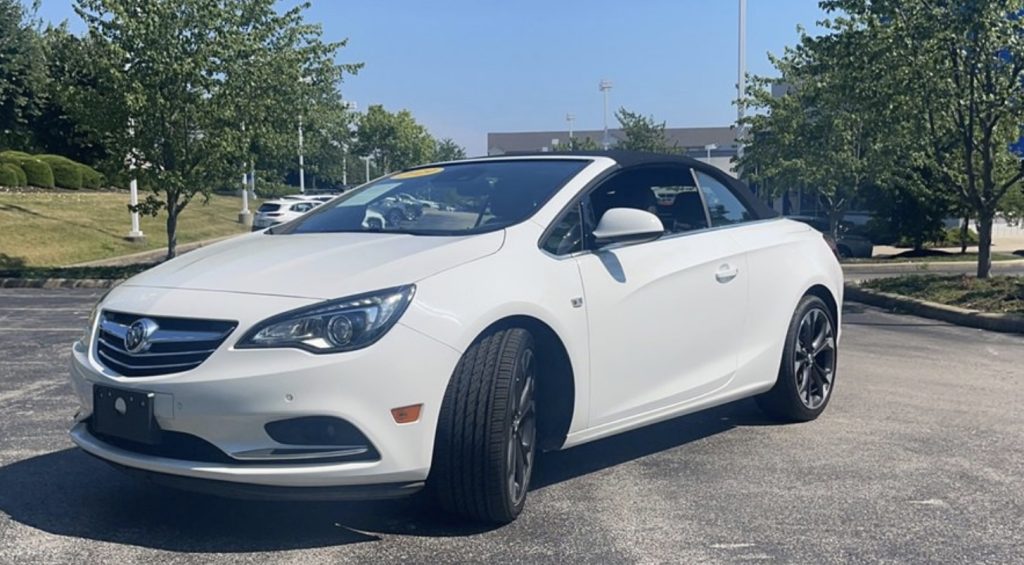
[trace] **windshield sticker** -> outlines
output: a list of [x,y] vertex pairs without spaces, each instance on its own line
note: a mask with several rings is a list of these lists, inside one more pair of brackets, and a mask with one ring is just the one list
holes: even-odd
[[441,172],[445,169],[441,167],[434,167],[430,168],[417,169],[397,174],[389,178],[396,180],[401,180],[421,177],[433,175]]

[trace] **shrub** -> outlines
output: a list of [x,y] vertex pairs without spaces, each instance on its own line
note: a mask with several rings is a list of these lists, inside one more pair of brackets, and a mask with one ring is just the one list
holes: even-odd
[[62,188],[77,190],[81,189],[83,185],[83,174],[81,169],[84,165],[61,156],[53,155],[42,155],[37,158],[51,167],[52,172],[55,185]]
[[271,199],[289,195],[295,195],[299,194],[299,188],[282,183],[270,181],[263,181],[257,178],[256,193],[261,199]]
[[14,166],[10,164],[5,163],[0,165],[0,186],[11,187],[16,187],[20,186],[19,181],[19,177],[15,170]]
[[15,182],[8,186],[19,187],[24,187],[27,183],[27,178],[25,173],[21,166],[13,162],[6,162],[0,158],[0,168],[4,168],[10,170],[15,177]]
[[105,178],[103,174],[88,166],[84,165],[79,165],[82,175],[82,187],[88,189],[99,189],[103,187],[105,180]]
[[43,161],[34,158],[22,159],[19,164],[26,174],[27,184],[33,186],[45,188],[53,188],[55,185],[53,171],[49,165]]

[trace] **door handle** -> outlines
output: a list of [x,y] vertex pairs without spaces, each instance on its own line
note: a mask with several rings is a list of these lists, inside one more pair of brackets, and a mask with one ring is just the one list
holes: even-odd
[[721,265],[715,275],[716,280],[720,283],[727,283],[733,280],[738,275],[739,271],[738,267],[736,267],[726,263],[726,264]]

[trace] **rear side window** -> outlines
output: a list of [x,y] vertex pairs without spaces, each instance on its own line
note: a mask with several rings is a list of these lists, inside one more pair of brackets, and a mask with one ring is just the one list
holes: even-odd
[[277,211],[281,208],[279,204],[264,203],[259,207],[258,212],[272,212]]
[[724,184],[703,172],[696,171],[696,176],[708,210],[712,227],[718,227],[739,224],[757,218]]

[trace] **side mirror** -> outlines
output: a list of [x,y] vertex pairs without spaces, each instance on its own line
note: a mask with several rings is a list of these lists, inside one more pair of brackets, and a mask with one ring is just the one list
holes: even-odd
[[614,243],[647,241],[660,237],[664,232],[664,227],[660,219],[655,215],[647,211],[631,208],[613,208],[606,211],[600,219],[597,226],[593,232],[597,244],[602,246]]

